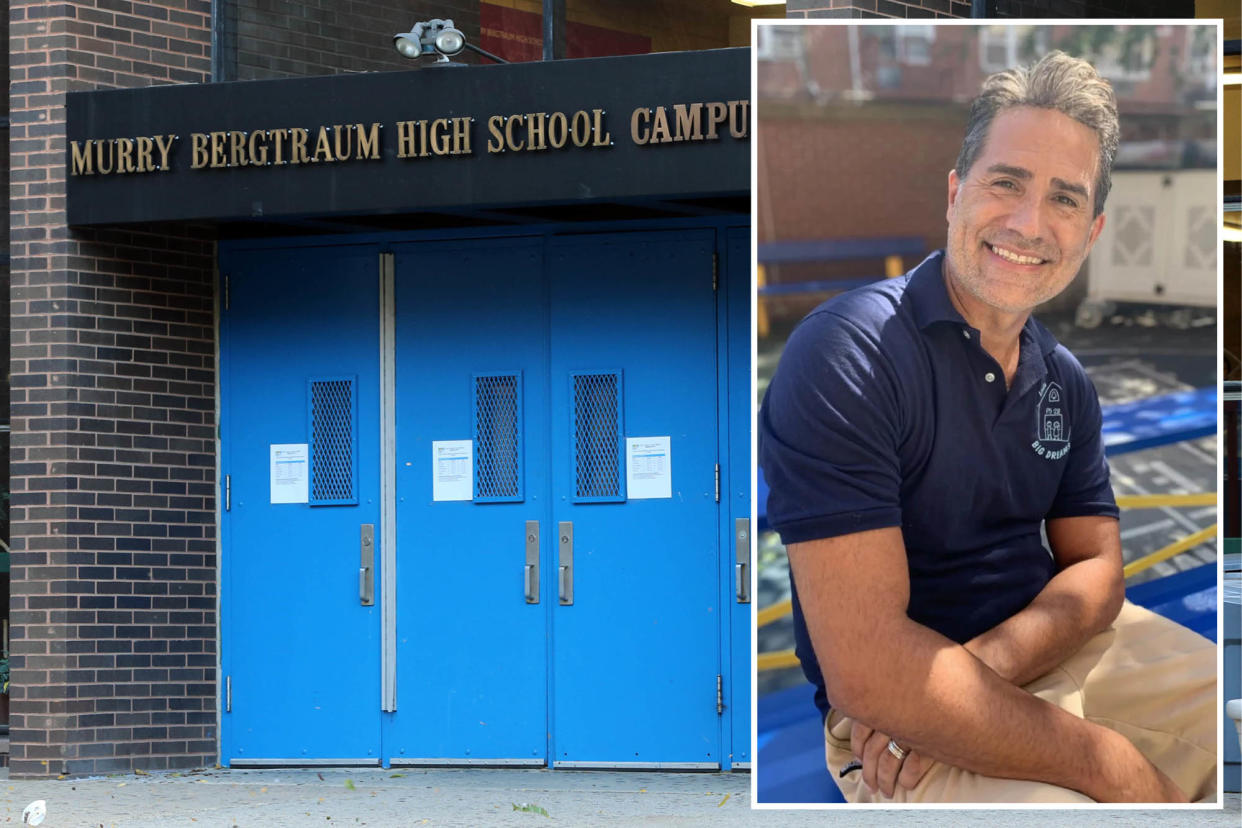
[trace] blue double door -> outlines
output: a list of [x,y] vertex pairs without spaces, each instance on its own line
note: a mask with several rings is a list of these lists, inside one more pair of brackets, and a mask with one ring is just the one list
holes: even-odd
[[[733,695],[746,684],[747,664],[723,665],[745,634],[734,629],[732,511],[733,491],[749,476],[738,467],[721,482],[724,384],[719,381],[720,312],[713,268],[717,230],[499,238],[370,246],[252,250],[221,257],[231,299],[222,314],[223,458],[231,499],[224,523],[224,759],[233,764],[298,761],[595,766],[717,767],[730,730],[735,746],[748,741],[745,711],[735,716]],[[308,481],[306,502],[284,501],[304,450]],[[725,746],[734,763],[749,755]]]

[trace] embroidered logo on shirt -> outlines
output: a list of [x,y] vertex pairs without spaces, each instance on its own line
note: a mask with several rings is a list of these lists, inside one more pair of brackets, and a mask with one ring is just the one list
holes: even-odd
[[1054,382],[1044,384],[1041,390],[1035,413],[1035,439],[1031,445],[1036,454],[1049,460],[1059,460],[1067,454],[1070,448],[1070,426],[1063,388]]

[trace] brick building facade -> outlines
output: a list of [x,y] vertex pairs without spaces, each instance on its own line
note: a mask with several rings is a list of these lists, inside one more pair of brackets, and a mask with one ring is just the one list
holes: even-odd
[[68,90],[210,80],[210,2],[10,4],[11,318],[12,449],[11,764],[14,776],[196,766],[211,762],[215,743],[215,609],[213,245],[189,227],[151,232],[72,232],[66,227],[63,103]]
[[832,19],[898,18],[911,19],[964,18],[1166,18],[1193,17],[1195,13],[1193,0],[1179,0],[1175,2],[1160,2],[1156,0],[971,0],[967,3],[956,0],[788,0],[786,6],[789,18]]
[[[475,0],[452,0],[440,3],[413,3],[396,0],[370,0],[364,3],[341,3],[330,0],[255,2],[248,0],[218,3],[217,80],[247,80],[332,74],[343,72],[390,71],[410,69],[410,62],[394,51],[386,35],[409,30],[414,21],[431,17],[448,18],[466,35],[468,42],[478,43],[480,4]],[[468,52],[457,59],[461,62],[474,63],[478,57]]]
[[[11,382],[11,766],[14,777],[93,774],[135,768],[164,769],[211,765],[218,759],[218,591],[215,230],[181,225],[97,230],[70,229],[66,222],[64,104],[70,91],[410,69],[411,64],[392,50],[390,38],[420,18],[449,17],[477,43],[480,3],[314,2],[81,0],[54,4],[17,0],[9,5],[10,134]],[[727,16],[712,33],[698,39],[714,46],[729,46],[730,24]],[[689,12],[671,41],[697,42]]]

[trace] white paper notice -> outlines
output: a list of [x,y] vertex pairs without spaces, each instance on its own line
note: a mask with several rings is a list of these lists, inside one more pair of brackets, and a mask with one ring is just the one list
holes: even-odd
[[472,440],[461,440],[457,441],[432,441],[433,501],[468,501],[473,499],[473,481]]
[[671,453],[669,436],[626,438],[627,478],[627,499],[671,498]]
[[308,444],[270,444],[270,503],[275,504],[308,503]]

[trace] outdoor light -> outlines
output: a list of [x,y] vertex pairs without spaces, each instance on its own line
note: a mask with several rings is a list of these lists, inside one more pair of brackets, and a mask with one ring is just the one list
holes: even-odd
[[480,48],[467,43],[464,34],[455,27],[452,19],[433,19],[428,21],[415,23],[409,32],[393,35],[394,48],[404,57],[413,59],[418,57],[436,55],[438,63],[449,63],[449,58],[458,54],[464,49],[468,49],[499,63],[507,63],[507,61]]
[[465,39],[463,34],[458,30],[450,28],[446,28],[435,37],[434,44],[436,50],[445,55],[455,55],[461,52],[465,45]]
[[411,33],[394,35],[394,45],[397,51],[406,58],[414,58],[420,56],[422,52],[417,31],[419,23]]

